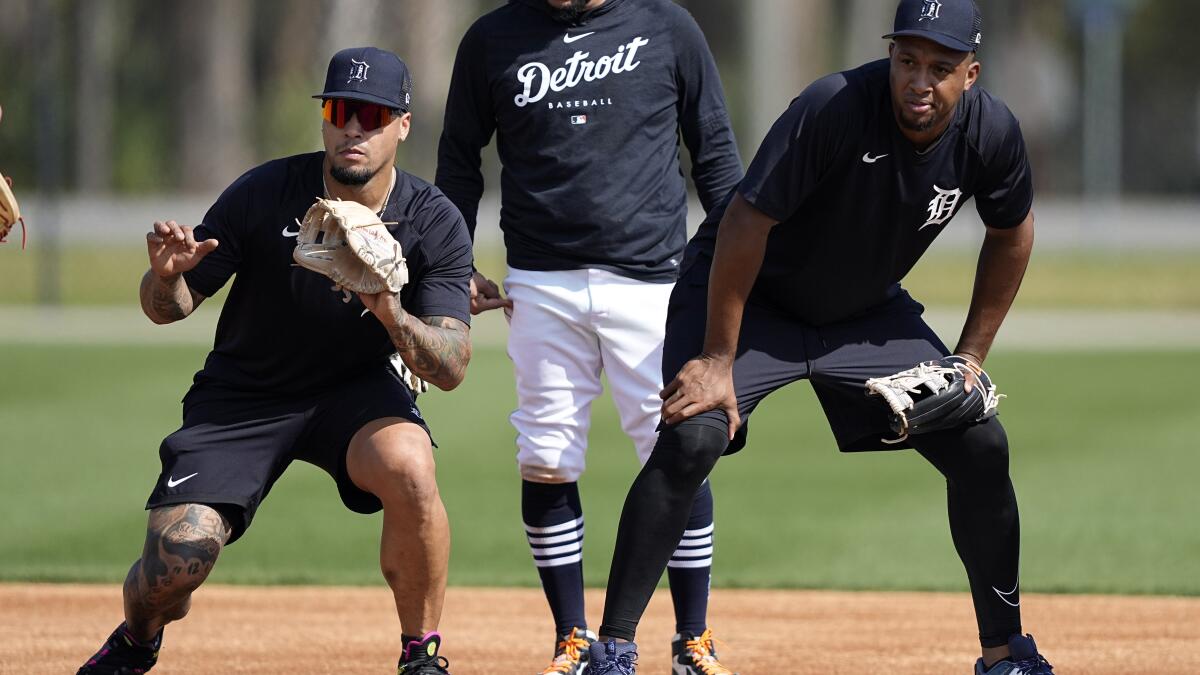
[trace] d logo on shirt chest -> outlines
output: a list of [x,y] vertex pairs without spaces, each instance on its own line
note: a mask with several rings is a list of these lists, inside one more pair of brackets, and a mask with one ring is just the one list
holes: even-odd
[[929,216],[925,223],[917,229],[919,231],[930,225],[940,225],[948,221],[954,214],[963,192],[958,188],[950,189],[944,189],[934,184],[935,195],[930,201],[927,208]]

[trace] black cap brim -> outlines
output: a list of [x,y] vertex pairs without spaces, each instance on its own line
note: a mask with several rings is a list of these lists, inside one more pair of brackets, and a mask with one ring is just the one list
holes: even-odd
[[352,90],[350,91],[342,91],[326,92],[311,96],[315,99],[342,99],[355,100],[379,104],[394,109],[398,109],[404,112],[408,112],[405,106],[399,105],[394,101],[367,93]]
[[965,52],[973,52],[977,50],[978,45],[971,45],[959,39],[946,34],[934,31],[911,29],[890,33],[883,36],[883,39],[892,39],[898,37],[916,37],[926,39],[953,50]]

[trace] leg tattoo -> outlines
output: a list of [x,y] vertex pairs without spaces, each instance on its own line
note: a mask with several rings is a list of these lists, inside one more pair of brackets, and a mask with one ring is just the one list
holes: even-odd
[[126,580],[124,590],[127,622],[134,635],[140,638],[151,637],[166,623],[183,617],[189,609],[191,593],[207,578],[223,546],[231,534],[230,525],[220,513],[209,507],[197,504],[184,504],[154,509],[151,513],[142,558],[133,565]]

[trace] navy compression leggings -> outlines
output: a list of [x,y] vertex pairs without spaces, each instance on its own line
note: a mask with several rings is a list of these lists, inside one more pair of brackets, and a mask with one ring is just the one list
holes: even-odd
[[[916,450],[944,475],[947,486],[949,521],[954,545],[967,571],[983,647],[1006,645],[1008,637],[1021,631],[1018,581],[1019,523],[1016,499],[1008,471],[1008,447],[1006,435],[997,418],[982,423],[910,438]],[[728,441],[724,427],[713,426],[711,420],[693,419],[661,431],[653,453],[631,487],[623,508],[607,591],[601,635],[633,641],[639,621],[687,523],[693,497],[726,448]]]

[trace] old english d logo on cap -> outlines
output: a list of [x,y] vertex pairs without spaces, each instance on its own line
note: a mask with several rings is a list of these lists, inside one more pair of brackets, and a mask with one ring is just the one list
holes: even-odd
[[351,68],[347,83],[358,81],[367,81],[367,71],[370,67],[370,64],[365,61],[359,61],[352,58],[351,61]]
[[899,37],[917,37],[929,40],[951,49],[959,51],[976,51],[982,43],[982,16],[973,0],[901,0],[897,8],[893,31],[883,37],[888,39]]
[[333,55],[328,66],[325,82],[324,91],[313,96],[319,99],[346,99],[374,103],[405,112],[410,110],[412,82],[407,65],[395,53],[372,47],[355,47],[342,50]]

